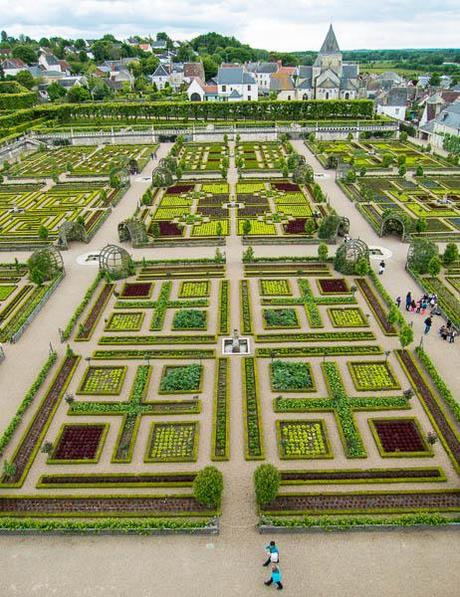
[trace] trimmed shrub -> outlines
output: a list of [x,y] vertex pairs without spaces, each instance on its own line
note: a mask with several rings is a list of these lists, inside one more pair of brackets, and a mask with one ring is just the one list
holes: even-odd
[[259,506],[263,506],[269,503],[276,498],[281,480],[281,476],[278,470],[274,465],[268,464],[263,464],[258,466],[254,473],[254,481],[256,497],[256,500]]
[[215,466],[207,466],[198,472],[193,483],[193,493],[198,502],[208,507],[218,508],[220,506],[223,489],[223,475]]

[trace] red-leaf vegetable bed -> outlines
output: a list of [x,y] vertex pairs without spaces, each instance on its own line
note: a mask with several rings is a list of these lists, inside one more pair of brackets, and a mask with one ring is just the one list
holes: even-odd
[[317,279],[320,286],[321,292],[326,294],[329,293],[348,293],[349,289],[345,280],[343,279]]
[[421,509],[441,511],[460,508],[460,490],[445,490],[441,492],[432,491],[424,492],[419,491],[409,492],[387,492],[323,493],[296,495],[283,495],[276,498],[270,503],[264,507],[264,512],[293,512],[312,513],[345,512],[350,511],[354,513],[367,512],[371,510],[382,513],[390,510],[411,511],[417,511]]
[[404,480],[409,479],[436,479],[442,476],[441,470],[437,468],[411,469],[400,468],[400,469],[347,470],[313,471],[315,470],[297,471],[280,471],[282,483],[287,484],[298,481],[301,482],[344,481],[393,480],[400,479]]
[[373,424],[377,433],[381,444],[385,452],[422,452],[426,450],[426,446],[414,421],[410,419],[400,420],[373,420]]
[[284,232],[287,234],[298,234],[305,233],[305,226],[306,218],[295,219],[290,221],[284,225]]
[[158,221],[161,236],[182,236],[182,231],[177,224],[171,222],[165,221]]
[[291,192],[298,192],[300,189],[298,185],[297,184],[289,183],[285,183],[280,182],[276,183],[272,183],[272,186],[278,190],[282,191]]
[[50,497],[25,498],[15,497],[0,497],[0,513],[11,513],[15,515],[22,514],[26,515],[39,513],[45,516],[78,515],[102,513],[106,515],[134,515],[152,516],[177,513],[208,513],[213,510],[201,504],[193,497],[137,496],[127,495],[118,497]]
[[192,473],[162,474],[158,475],[154,474],[127,474],[101,474],[81,475],[77,474],[61,475],[43,475],[40,480],[41,485],[53,486],[72,485],[76,484],[81,485],[119,485],[134,484],[143,485],[148,484],[177,483],[192,484],[196,476],[196,473]]
[[150,283],[126,283],[123,288],[121,295],[121,297],[125,298],[138,297],[149,297],[151,292],[152,284]]
[[193,189],[193,185],[175,185],[167,189],[167,194],[172,195],[179,194],[187,192]]
[[52,455],[52,460],[95,460],[99,446],[105,427],[104,425],[65,425],[61,434],[57,445]]

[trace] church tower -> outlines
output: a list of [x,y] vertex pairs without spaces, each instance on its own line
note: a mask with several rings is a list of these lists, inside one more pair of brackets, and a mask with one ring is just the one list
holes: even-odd
[[342,76],[342,55],[331,23],[325,39],[322,45],[319,53],[313,65],[312,73],[315,91],[315,97],[318,99],[336,99],[339,97],[340,83]]

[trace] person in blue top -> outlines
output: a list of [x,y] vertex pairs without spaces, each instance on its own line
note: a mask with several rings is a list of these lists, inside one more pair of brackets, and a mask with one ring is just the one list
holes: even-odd
[[265,548],[266,551],[268,555],[268,560],[267,558],[266,562],[262,565],[266,567],[271,563],[278,563],[279,561],[279,550],[275,542],[276,541],[270,541],[270,542]]
[[275,564],[272,565],[271,578],[263,584],[267,585],[265,586],[269,586],[273,583],[277,584],[277,589],[282,591],[283,587],[281,580],[281,572],[279,566]]

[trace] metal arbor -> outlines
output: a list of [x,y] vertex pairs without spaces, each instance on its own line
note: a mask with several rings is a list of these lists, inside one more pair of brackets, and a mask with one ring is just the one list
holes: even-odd
[[122,278],[127,277],[130,275],[132,267],[132,261],[128,252],[123,248],[116,245],[106,245],[101,251],[99,255],[99,267],[100,271],[107,274],[113,278]]
[[62,249],[67,249],[69,242],[74,240],[79,241],[86,243],[88,242],[88,234],[84,226],[77,222],[65,221],[61,226],[58,233],[57,246]]
[[410,222],[404,214],[395,210],[389,210],[383,213],[380,231],[380,235],[381,237],[387,234],[398,234],[404,242],[406,239],[409,233]]
[[366,243],[359,239],[350,239],[342,244],[337,250],[335,257],[334,264],[335,269],[343,274],[350,275],[355,273],[356,265],[363,258],[368,261],[369,257],[369,249]]
[[118,223],[118,233],[120,242],[131,241],[133,246],[134,247],[143,245],[148,242],[148,236],[144,222],[141,221],[136,218],[131,218]]

